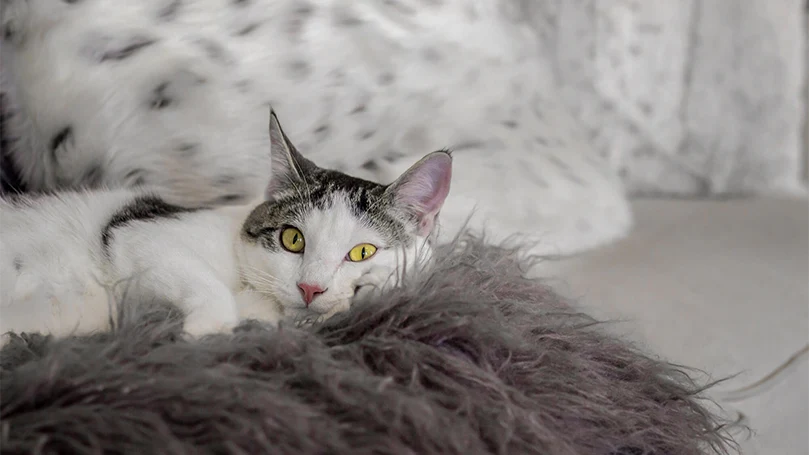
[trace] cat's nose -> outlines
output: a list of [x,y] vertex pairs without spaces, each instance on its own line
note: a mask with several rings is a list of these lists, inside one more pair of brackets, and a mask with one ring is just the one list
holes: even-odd
[[305,283],[298,283],[298,286],[307,307],[311,304],[315,297],[325,292],[326,290],[317,285],[313,284]]

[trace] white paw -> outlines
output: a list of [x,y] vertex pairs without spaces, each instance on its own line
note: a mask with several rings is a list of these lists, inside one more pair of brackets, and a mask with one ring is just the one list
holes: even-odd
[[373,295],[377,295],[386,289],[396,286],[398,281],[395,272],[389,268],[379,267],[374,267],[367,273],[359,278],[354,284],[355,292],[355,299],[364,299]]
[[348,311],[350,308],[350,301],[346,300],[335,305],[327,312],[321,316],[321,321],[323,321],[330,318],[336,314]]
[[236,308],[238,313],[239,319],[243,320],[252,319],[270,323],[277,325],[284,315],[283,310],[278,303],[261,293],[250,289],[245,289],[235,295]]
[[193,337],[198,338],[206,335],[222,333],[231,333],[234,328],[238,325],[239,320],[235,313],[225,314],[213,314],[211,312],[200,310],[190,312],[186,317],[184,325],[184,331]]

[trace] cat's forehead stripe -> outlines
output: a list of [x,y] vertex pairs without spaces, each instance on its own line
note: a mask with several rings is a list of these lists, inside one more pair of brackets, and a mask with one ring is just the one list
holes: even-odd
[[[328,211],[338,200],[346,204],[353,215],[367,227],[376,231],[388,242],[395,244],[407,243],[409,238],[406,231],[404,222],[398,219],[391,211],[391,205],[385,198],[384,191],[385,187],[376,183],[352,177],[335,171],[321,170],[306,176],[306,180],[277,194],[274,202],[265,203],[253,212],[245,224],[245,234],[255,239],[284,225],[301,223],[308,212],[315,209]],[[265,239],[264,243],[274,250],[277,246],[275,239]]]

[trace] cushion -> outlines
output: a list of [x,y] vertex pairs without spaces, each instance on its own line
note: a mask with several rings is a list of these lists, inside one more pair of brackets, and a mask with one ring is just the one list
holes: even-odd
[[541,59],[536,33],[518,11],[493,4],[462,0],[425,2],[420,0],[334,2],[327,0],[145,0],[121,4],[103,0],[37,2],[10,0],[2,2],[4,31],[2,77],[14,115],[7,118],[13,160],[30,190],[83,186],[149,184],[174,203],[187,205],[239,203],[259,193],[269,178],[267,129],[269,106],[276,110],[287,133],[307,157],[322,165],[386,183],[426,153],[446,146],[455,152],[453,188],[442,216],[450,236],[458,231],[475,208],[474,226],[491,225],[490,234],[501,237],[540,226],[550,252],[572,252],[602,244],[624,235],[632,221],[620,182],[586,140],[584,133],[557,96],[550,67]]
[[404,287],[357,302],[351,311],[310,327],[269,329],[253,322],[231,334],[190,341],[181,334],[182,317],[160,305],[123,313],[114,333],[52,342],[32,334],[15,337],[2,353],[0,374],[2,445],[9,452],[97,453],[101,452],[250,453],[317,454],[321,453],[610,455],[722,453],[734,447],[720,419],[705,408],[700,384],[691,381],[686,370],[659,361],[601,331],[591,318],[581,314],[539,281],[525,278],[524,272],[533,262],[518,250],[488,246],[479,239],[467,238],[440,251],[436,272],[425,279],[408,281]]
[[809,409],[806,385],[809,372],[809,206],[806,199],[760,199],[713,201],[637,200],[632,204],[637,216],[637,229],[629,238],[613,246],[555,264],[548,263],[543,273],[552,277],[566,294],[576,297],[597,318],[614,320],[611,330],[628,336],[672,362],[696,366],[716,380],[733,376],[716,386],[715,396],[724,407],[742,413],[754,431],[754,438],[745,442],[746,453],[799,455],[809,453],[805,430],[809,425]]

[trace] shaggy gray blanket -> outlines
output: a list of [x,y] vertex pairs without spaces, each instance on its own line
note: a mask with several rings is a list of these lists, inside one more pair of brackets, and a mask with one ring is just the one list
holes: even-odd
[[167,306],[144,307],[136,313],[123,315],[113,333],[53,342],[39,335],[17,335],[2,353],[0,431],[3,453],[260,454],[574,454],[623,455],[724,453],[735,447],[721,421],[704,408],[700,395],[705,388],[695,384],[684,370],[646,356],[626,343],[602,333],[594,320],[577,312],[539,281],[524,278],[532,258],[521,258],[515,250],[484,245],[479,239],[467,238],[452,253],[445,247],[435,275],[355,306],[350,312],[308,328],[282,327],[276,330],[253,323],[244,324],[232,334],[191,341],[182,336],[182,315]]

